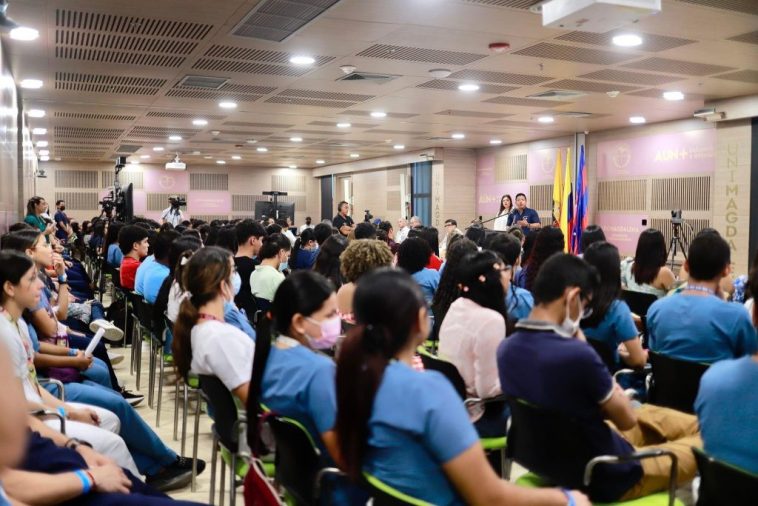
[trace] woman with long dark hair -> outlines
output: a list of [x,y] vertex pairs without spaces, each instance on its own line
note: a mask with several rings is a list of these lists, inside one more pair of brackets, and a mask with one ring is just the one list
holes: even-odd
[[304,269],[308,270],[312,268],[319,252],[319,247],[316,238],[314,230],[310,228],[305,228],[300,234],[296,240],[291,253],[288,267],[292,270]]
[[459,277],[458,271],[461,265],[462,260],[466,255],[478,252],[476,244],[472,241],[465,238],[461,238],[454,242],[448,249],[446,261],[444,265],[437,290],[431,304],[432,313],[436,315],[432,336],[439,336],[439,329],[451,304],[460,296]]
[[[507,289],[510,285],[510,268],[492,251],[483,251],[467,255],[463,260],[459,269],[461,296],[452,303],[441,325],[439,336],[439,356],[455,365],[465,383],[468,397],[488,399],[501,394],[496,357],[497,348],[505,338],[507,315],[505,302]],[[470,416],[482,438],[504,436],[508,414],[502,405],[488,416],[483,417],[485,410],[484,403],[476,403],[468,406]]]
[[328,237],[322,244],[313,267],[314,271],[327,278],[335,287],[339,288],[343,283],[342,277],[340,271],[340,256],[347,246],[347,239],[343,236],[339,234],[335,234]]
[[498,478],[487,461],[478,436],[459,397],[448,380],[436,371],[417,372],[411,368],[415,349],[429,334],[428,312],[422,292],[411,277],[401,270],[386,268],[369,273],[360,280],[355,294],[354,307],[357,325],[343,342],[337,360],[337,414],[336,431],[342,458],[342,468],[353,481],[361,481],[364,470],[397,490],[436,505],[467,504],[589,504],[582,495],[553,489],[522,489]]
[[515,279],[517,285],[531,291],[532,286],[536,278],[540,267],[549,257],[564,250],[564,236],[562,232],[558,227],[543,227],[543,228],[536,233],[536,238],[526,263]]
[[[621,298],[621,278],[618,266],[620,262],[618,249],[610,243],[599,241],[591,244],[584,253],[584,260],[596,268],[600,276],[600,284],[595,290],[589,306],[592,310],[592,314],[581,322],[581,327],[586,337],[606,344],[615,353],[617,365],[620,358],[627,367],[642,368],[647,361],[647,352],[642,348],[630,308]],[[618,348],[623,342],[623,352]]]
[[655,229],[650,228],[643,231],[639,237],[634,258],[628,258],[621,262],[621,281],[624,289],[637,292],[647,293],[662,297],[674,286],[676,279],[672,271],[666,265],[667,255],[665,239],[662,233]]
[[500,206],[497,216],[498,216],[493,225],[494,230],[502,231],[506,231],[511,224],[512,218],[511,212],[513,207],[512,197],[508,194],[506,194],[501,197]]
[[186,381],[190,371],[197,374],[217,376],[231,392],[245,404],[247,400],[250,377],[250,365],[253,361],[254,343],[245,333],[225,321],[225,303],[234,300],[233,274],[234,266],[231,252],[215,245],[198,250],[183,268],[182,282],[190,296],[183,300],[173,331],[174,338],[172,346],[175,366]]

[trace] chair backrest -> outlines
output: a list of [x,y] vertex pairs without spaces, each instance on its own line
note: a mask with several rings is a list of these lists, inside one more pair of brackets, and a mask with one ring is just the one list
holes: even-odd
[[733,505],[746,505],[755,504],[758,499],[758,475],[752,474],[725,463],[716,460],[697,448],[693,448],[699,472],[701,478],[698,497],[697,506],[718,506],[726,504]]
[[588,344],[595,350],[606,366],[612,375],[618,368],[614,351],[609,345],[604,342],[589,338],[587,338]]
[[631,311],[641,317],[645,317],[651,305],[659,299],[656,295],[652,294],[627,290],[622,290],[622,298],[630,308]]
[[395,489],[368,473],[364,472],[364,477],[370,488],[373,500],[371,504],[374,506],[405,506],[409,505],[418,506],[433,506],[425,501],[415,498]]
[[709,366],[705,364],[675,359],[650,351],[649,358],[652,368],[652,382],[648,393],[649,401],[654,404],[671,408],[688,413],[694,413],[694,403],[699,389],[700,379]]
[[206,401],[211,407],[214,417],[215,430],[222,445],[227,448],[230,452],[237,453],[239,446],[239,429],[238,424],[239,414],[236,404],[232,395],[223,383],[217,377],[208,375],[199,375],[200,388]]
[[465,383],[455,365],[431,354],[422,348],[418,348],[419,354],[425,369],[437,371],[443,374],[451,383],[461,398],[465,400],[467,396]]
[[267,415],[266,420],[272,431],[276,442],[276,480],[296,501],[297,505],[306,505],[313,504],[316,478],[321,467],[319,451],[305,427],[294,419],[273,415]]

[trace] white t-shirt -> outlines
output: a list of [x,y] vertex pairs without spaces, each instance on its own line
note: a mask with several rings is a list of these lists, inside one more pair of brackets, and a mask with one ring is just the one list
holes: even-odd
[[35,382],[32,377],[34,350],[28,332],[27,324],[23,319],[19,319],[17,328],[5,315],[0,314],[0,342],[4,343],[8,350],[12,361],[14,375],[21,380],[26,400],[42,405],[42,401]]
[[184,217],[181,209],[177,208],[175,212],[172,212],[173,210],[171,206],[163,211],[161,218],[163,221],[170,223],[175,227],[182,223],[184,221]]
[[314,229],[315,227],[315,225],[311,224],[312,225],[303,224],[299,229],[299,234],[302,234],[303,231],[307,229]]
[[182,301],[188,297],[188,293],[182,291],[177,281],[173,281],[170,290],[167,303],[167,308],[166,312],[168,317],[171,322],[175,322],[178,316],[178,315]]
[[246,334],[228,323],[217,321],[203,321],[193,327],[191,333],[192,359],[190,370],[196,374],[211,375],[217,376],[230,391],[250,381],[251,372],[255,346],[253,340]]

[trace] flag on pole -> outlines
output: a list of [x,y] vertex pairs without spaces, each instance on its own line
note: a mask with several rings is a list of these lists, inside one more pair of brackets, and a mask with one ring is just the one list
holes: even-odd
[[559,224],[561,216],[561,205],[563,193],[563,174],[561,158],[561,151],[559,147],[556,154],[556,161],[554,173],[553,204],[552,212],[553,224],[555,227]]
[[569,216],[571,213],[572,204],[571,199],[572,190],[571,167],[571,150],[569,147],[567,151],[565,171],[564,181],[562,186],[561,211],[559,225],[564,237],[564,251],[568,253],[570,240]]
[[588,204],[587,177],[585,163],[585,155],[583,144],[580,148],[579,164],[576,181],[576,210],[574,220],[574,238],[573,253],[578,254],[580,249],[580,243],[583,230],[586,229],[588,220],[587,213]]

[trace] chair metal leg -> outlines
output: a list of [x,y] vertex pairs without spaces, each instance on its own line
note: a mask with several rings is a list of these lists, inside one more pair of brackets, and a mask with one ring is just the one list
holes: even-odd
[[225,477],[226,465],[223,461],[223,457],[221,457],[222,461],[220,465],[220,478],[219,489],[220,487],[219,500],[220,506],[224,506],[225,500],[225,487],[226,479]]
[[[143,340],[142,337],[141,328],[137,327],[138,328],[137,332],[136,343],[137,348],[136,355],[136,386],[137,390],[140,390],[141,379],[142,363],[142,344]],[[134,324],[137,326],[140,324],[136,323]]]
[[155,359],[153,351],[153,343],[148,331],[148,400],[148,405],[150,408],[154,408],[154,389],[155,377],[154,373],[155,369]]
[[[135,334],[137,330],[133,324],[131,335],[131,361],[130,374],[133,375],[135,374],[136,367],[136,363],[137,357],[136,359],[137,351],[136,344],[137,340]],[[127,305],[126,316],[125,320],[128,320],[128,307]],[[128,325],[125,321],[125,328],[128,329]]]
[[215,504],[215,486],[216,472],[218,453],[218,441],[215,432],[213,436],[213,441],[211,463],[210,493],[210,499],[209,503],[212,505]]
[[162,352],[158,352],[158,361],[159,367],[158,371],[157,388],[157,399],[156,406],[157,404],[156,415],[156,427],[160,426],[161,403],[162,397],[162,391],[164,376],[164,364]]
[[179,410],[179,398],[180,380],[177,379],[175,383],[174,409],[174,415],[173,436],[173,440],[176,441],[178,440],[178,432]]
[[231,456],[230,481],[230,506],[236,506],[236,464],[237,462],[236,453],[232,453]]
[[185,382],[183,385],[183,408],[182,423],[181,446],[181,455],[185,455],[186,437],[186,433],[188,410],[188,387]]
[[197,463],[197,459],[199,439],[199,428],[201,400],[200,390],[196,390],[196,403],[195,416],[193,440],[193,448],[192,481],[191,490],[196,491]]

